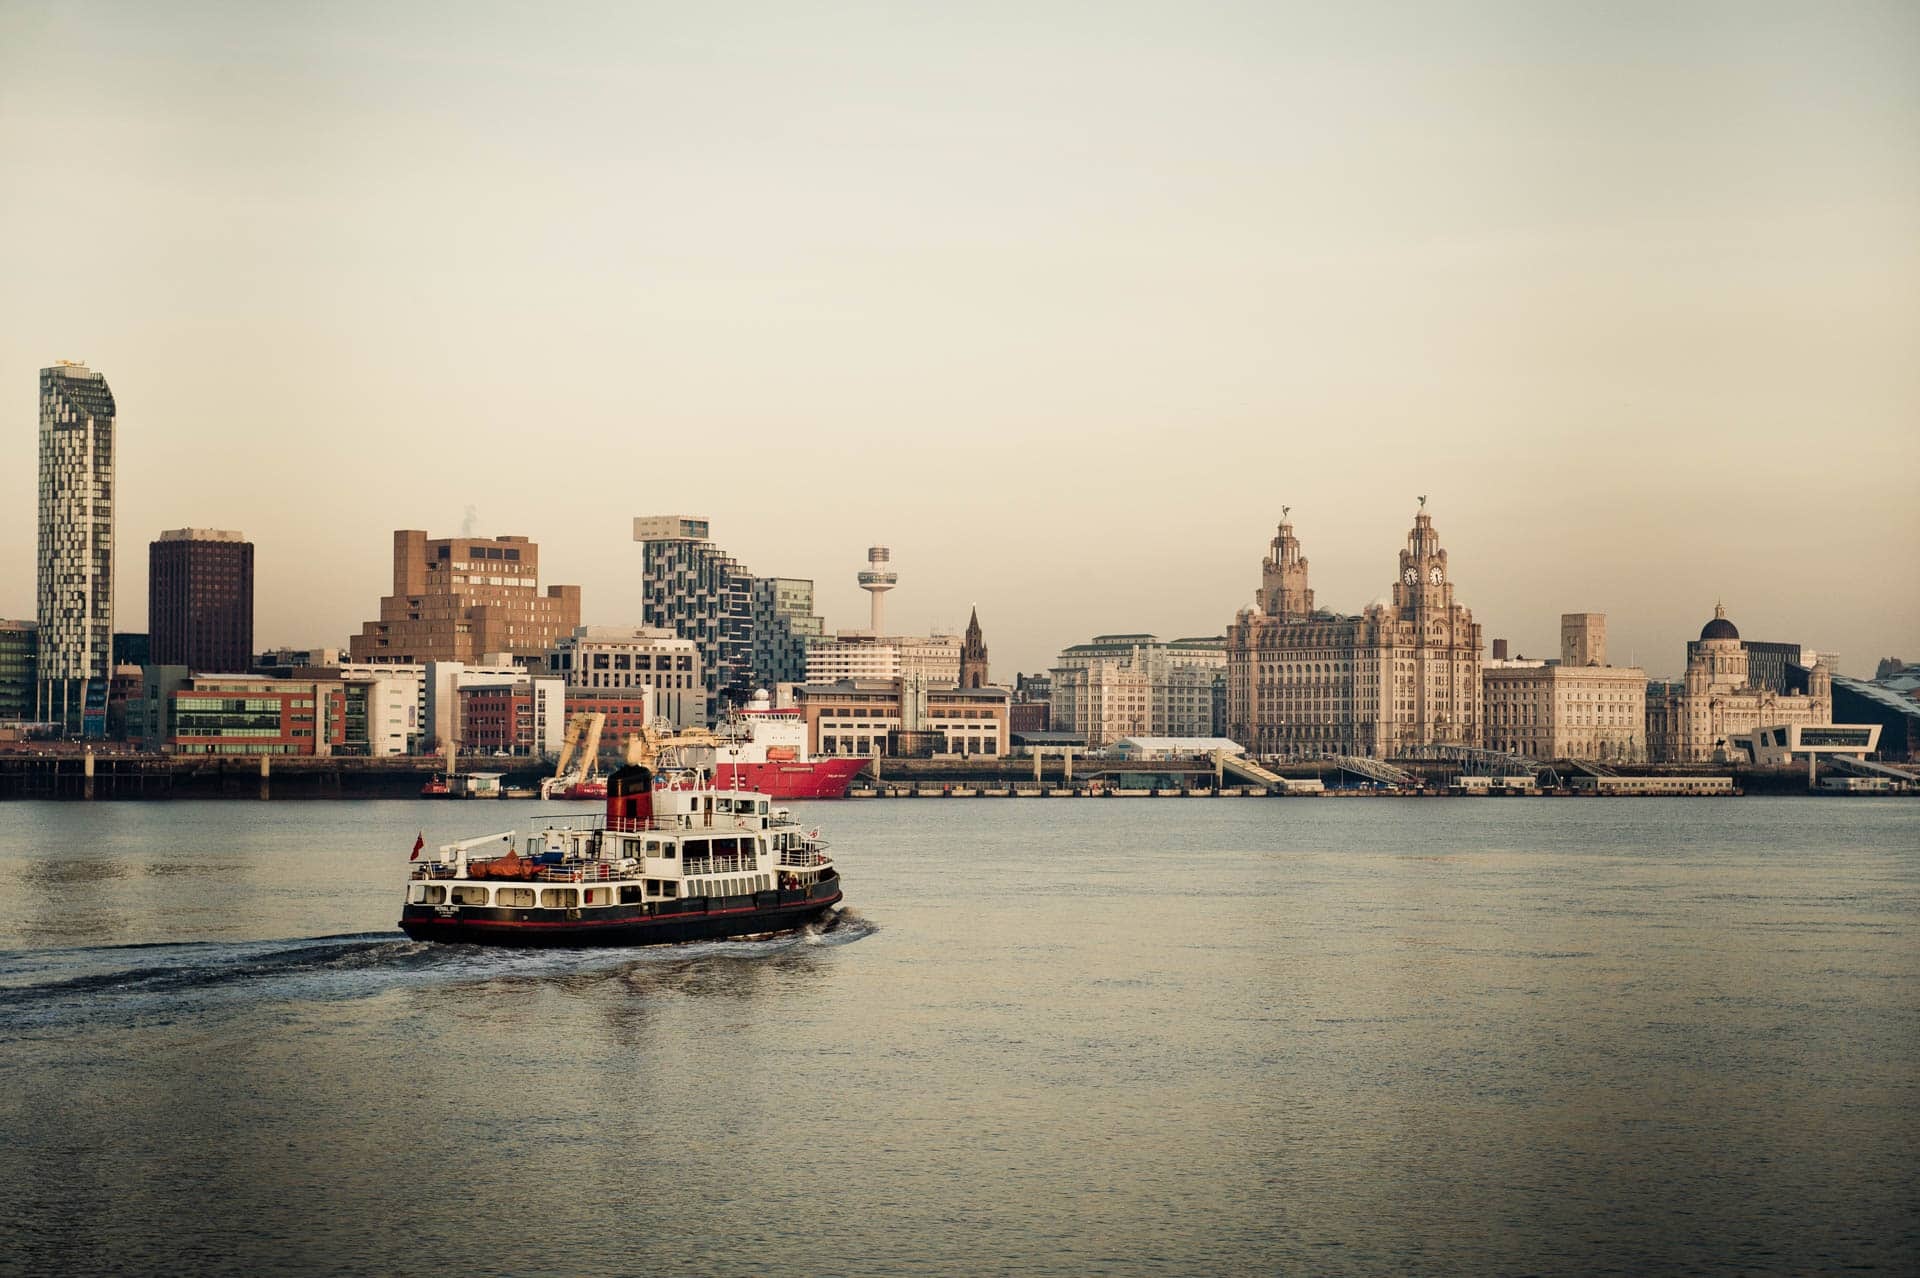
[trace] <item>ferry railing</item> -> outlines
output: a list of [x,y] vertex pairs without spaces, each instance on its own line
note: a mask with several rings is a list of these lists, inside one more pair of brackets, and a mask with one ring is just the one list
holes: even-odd
[[757,869],[756,859],[750,855],[686,859],[683,863],[683,872],[687,875],[751,872]]
[[781,850],[779,855],[778,866],[794,868],[806,868],[830,864],[832,859],[822,851],[811,848]]
[[596,861],[564,866],[542,866],[535,874],[536,881],[554,883],[585,883],[606,882],[623,876],[616,873],[612,862]]

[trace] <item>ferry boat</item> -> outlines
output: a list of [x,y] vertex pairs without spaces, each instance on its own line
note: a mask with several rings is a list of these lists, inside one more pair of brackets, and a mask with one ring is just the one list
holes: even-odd
[[697,770],[662,770],[635,763],[608,777],[605,815],[546,821],[517,846],[514,831],[443,845],[432,860],[416,863],[407,885],[400,927],[411,939],[530,946],[646,945],[790,930],[820,918],[842,900],[841,880],[818,830],[807,831],[767,794],[710,781]]
[[765,690],[756,691],[750,702],[716,729],[715,771],[718,784],[760,792],[776,799],[843,799],[854,777],[871,761],[864,757],[813,757],[808,750],[806,722],[798,709],[774,709]]

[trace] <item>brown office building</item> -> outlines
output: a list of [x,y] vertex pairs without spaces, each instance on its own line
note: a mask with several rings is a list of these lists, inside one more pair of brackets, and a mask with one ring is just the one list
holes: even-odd
[[163,532],[150,546],[149,600],[150,664],[183,666],[199,673],[242,673],[251,667],[253,635],[254,546],[238,532],[188,528]]
[[548,651],[580,624],[580,587],[552,585],[543,596],[538,589],[538,547],[523,537],[429,539],[423,531],[401,530],[394,534],[394,593],[382,598],[379,621],[368,622],[349,642],[352,661],[397,663],[474,662],[491,653],[534,658]]

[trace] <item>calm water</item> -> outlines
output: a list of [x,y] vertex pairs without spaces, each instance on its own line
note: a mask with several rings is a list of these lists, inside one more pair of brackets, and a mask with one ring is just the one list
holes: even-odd
[[525,954],[412,944],[393,931],[408,848],[527,822],[535,804],[0,804],[0,1269],[25,1272],[918,1274],[1912,1272],[1920,1250],[1920,802],[1750,798],[1727,801],[893,801],[814,806],[835,842],[853,906],[836,926],[785,939],[622,952]]

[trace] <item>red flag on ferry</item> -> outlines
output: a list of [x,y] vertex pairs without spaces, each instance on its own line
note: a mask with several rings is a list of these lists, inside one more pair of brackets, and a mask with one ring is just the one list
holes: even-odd
[[410,856],[410,861],[417,860],[424,846],[423,831],[418,834]]

